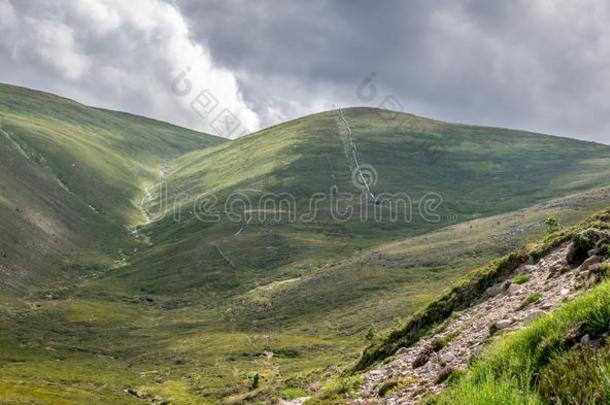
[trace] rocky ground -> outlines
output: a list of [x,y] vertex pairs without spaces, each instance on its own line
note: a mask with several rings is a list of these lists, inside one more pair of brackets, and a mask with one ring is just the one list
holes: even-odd
[[363,383],[353,404],[415,404],[426,395],[439,392],[446,386],[444,380],[456,370],[465,370],[471,357],[475,355],[493,339],[507,331],[518,329],[565,301],[579,294],[582,289],[599,282],[598,268],[603,260],[597,249],[589,251],[586,260],[578,266],[568,266],[569,256],[573,250],[572,243],[566,243],[556,249],[536,264],[524,264],[516,270],[514,279],[500,283],[489,288],[481,302],[451,317],[435,331],[410,348],[401,348],[389,362],[379,365],[365,373]]

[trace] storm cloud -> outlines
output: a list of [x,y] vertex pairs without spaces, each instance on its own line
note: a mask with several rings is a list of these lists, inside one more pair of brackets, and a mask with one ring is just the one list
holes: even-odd
[[[394,1],[324,0],[272,2],[236,0],[213,1],[175,0],[92,1],[88,0],[34,2],[0,0],[0,42],[2,81],[58,92],[86,103],[135,112],[211,132],[219,132],[213,124],[214,116],[222,110],[229,111],[243,126],[231,136],[338,105],[386,106],[442,120],[518,128],[610,143],[610,8],[604,0],[565,1],[527,0],[492,2],[482,0]],[[193,110],[193,99],[209,89],[199,106],[219,105],[210,115]],[[182,72],[189,81],[187,94],[172,89],[171,82]],[[368,77],[368,94],[359,91]]]

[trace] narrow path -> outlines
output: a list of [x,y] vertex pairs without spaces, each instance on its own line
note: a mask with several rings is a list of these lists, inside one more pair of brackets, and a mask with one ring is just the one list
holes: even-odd
[[[469,308],[447,321],[441,330],[422,339],[412,347],[400,349],[393,360],[386,364],[380,365],[364,374],[364,382],[353,404],[416,404],[427,394],[436,393],[445,388],[445,383],[437,383],[439,376],[451,369],[466,369],[470,358],[488,344],[493,331],[507,331],[519,329],[541,315],[551,310],[559,304],[576,296],[582,288],[596,282],[594,275],[589,269],[602,259],[595,256],[576,269],[569,269],[566,258],[569,247],[567,243],[558,248],[534,265],[522,265],[514,272],[528,278],[526,282],[520,285],[506,281],[489,288],[486,293],[489,298],[480,303]],[[379,389],[383,384],[393,380],[400,382],[401,378],[404,385],[398,391],[387,397],[382,398],[378,395]],[[524,307],[525,301],[539,295],[538,300]]]
[[[345,128],[346,132],[346,139],[344,142],[344,148],[347,162],[351,171],[356,170],[357,174],[365,188],[367,193],[373,200],[375,197],[371,190],[367,180],[362,171],[358,158],[357,152],[357,148],[354,142],[352,136],[352,131],[347,120],[344,115],[343,110],[339,106],[337,110],[339,118],[342,122]],[[351,154],[351,160],[349,159]]]

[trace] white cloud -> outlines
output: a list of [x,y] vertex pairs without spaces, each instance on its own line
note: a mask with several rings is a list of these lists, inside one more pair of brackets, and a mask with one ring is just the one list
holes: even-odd
[[[66,96],[78,97],[81,101],[106,107],[130,111],[213,133],[218,126],[213,124],[213,119],[225,109],[240,121],[241,126],[229,135],[234,136],[246,130],[251,131],[259,128],[259,118],[244,102],[235,75],[227,69],[215,65],[207,49],[193,40],[183,16],[175,7],[160,0],[103,0],[49,1],[42,4],[0,0],[0,26],[5,32],[0,42],[11,70],[1,79],[24,85],[35,83],[44,90],[61,93]],[[218,107],[204,118],[191,109],[191,102],[204,88],[218,100]],[[189,79],[193,90],[187,95],[179,96],[171,91],[172,80],[185,68],[190,68]]]

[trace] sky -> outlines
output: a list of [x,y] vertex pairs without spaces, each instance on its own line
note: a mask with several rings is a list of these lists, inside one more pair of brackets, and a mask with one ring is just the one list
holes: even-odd
[[496,3],[488,0],[418,0],[390,1],[338,0],[281,1],[231,0],[0,0],[0,81],[56,93],[90,105],[135,113],[231,138],[304,115],[337,107],[362,106],[389,108],[447,121],[514,128],[610,143],[610,3],[605,0],[509,0]]

